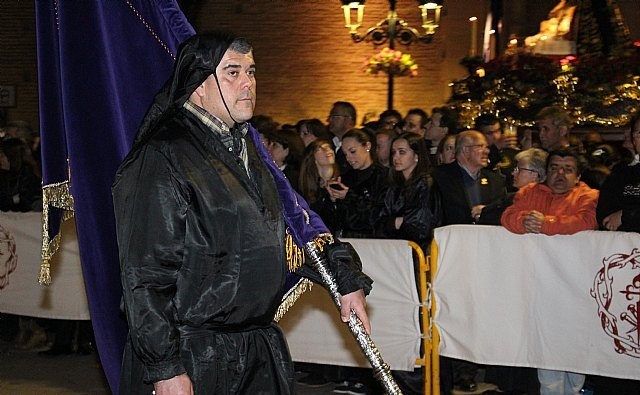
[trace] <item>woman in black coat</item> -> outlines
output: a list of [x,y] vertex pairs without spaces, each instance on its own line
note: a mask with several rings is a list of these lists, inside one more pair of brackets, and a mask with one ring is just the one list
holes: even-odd
[[381,207],[380,202],[388,184],[386,168],[377,163],[373,155],[375,151],[374,138],[362,129],[352,129],[345,134],[342,139],[342,149],[351,168],[345,175],[330,183],[327,187],[330,199],[335,205],[334,209],[335,229],[331,229],[340,236],[356,238],[370,238],[374,236],[373,214],[380,212]]
[[391,185],[386,192],[383,200],[384,206],[375,222],[376,230],[376,236],[384,238],[409,240],[418,243],[426,253],[432,234],[434,216],[429,205],[429,196],[432,183],[430,175],[431,167],[427,148],[424,138],[414,133],[404,133],[393,139],[391,153]]

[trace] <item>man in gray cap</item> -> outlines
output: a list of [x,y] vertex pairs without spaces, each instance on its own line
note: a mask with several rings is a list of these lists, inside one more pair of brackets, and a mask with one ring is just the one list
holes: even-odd
[[[133,148],[119,168],[113,190],[122,277],[124,307],[130,330],[124,357],[120,393],[125,394],[213,394],[293,394],[293,368],[284,337],[273,320],[284,291],[287,268],[285,237],[289,232],[299,234],[304,226],[326,229],[313,212],[306,210],[306,203],[286,195],[294,193],[272,162],[256,131],[246,122],[252,117],[256,99],[255,65],[251,46],[244,40],[223,32],[193,36],[182,45],[173,75],[156,97],[141,126]],[[335,274],[342,299],[342,318],[347,320],[352,310],[370,330],[363,297],[371,288],[371,280],[359,270],[357,259],[346,246],[337,242],[326,248],[330,267]],[[303,265],[295,272],[317,279],[309,265]],[[305,223],[295,223],[296,210],[304,213]]]

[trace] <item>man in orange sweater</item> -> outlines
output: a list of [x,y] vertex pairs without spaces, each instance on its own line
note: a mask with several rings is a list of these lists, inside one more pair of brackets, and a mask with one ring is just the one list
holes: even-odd
[[513,205],[506,209],[501,218],[502,225],[510,231],[517,234],[532,233],[540,233],[549,235],[560,234],[571,234],[585,230],[594,230],[598,227],[595,213],[599,192],[588,187],[585,183],[580,181],[581,171],[577,154],[568,150],[557,150],[550,153],[547,160],[547,178],[544,184],[532,183],[519,190],[514,199]]
[[[547,160],[547,178],[544,184],[531,183],[518,191],[514,199],[513,205],[507,208],[501,218],[502,225],[510,231],[518,234],[533,233],[539,233],[548,235],[563,234],[573,234],[580,231],[597,229],[596,210],[599,192],[588,187],[585,183],[580,181],[581,172],[579,159],[576,153],[566,150],[557,150],[550,153]],[[578,395],[585,381],[585,375],[576,373],[542,369],[538,369],[538,375],[541,395]]]

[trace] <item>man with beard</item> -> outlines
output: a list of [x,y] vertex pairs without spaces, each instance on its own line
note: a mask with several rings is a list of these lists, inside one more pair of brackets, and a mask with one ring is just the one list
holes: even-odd
[[[256,98],[255,65],[251,45],[225,32],[193,36],[182,45],[172,77],[157,95],[141,126],[132,150],[118,169],[113,190],[122,277],[124,307],[129,327],[129,334],[124,356],[120,393],[168,395],[211,394],[293,394],[293,367],[284,337],[273,320],[284,290],[290,242],[285,248],[285,235],[309,233],[314,241],[327,229],[295,192],[270,157],[256,130],[247,123],[253,114]],[[325,246],[330,268],[335,274],[341,296],[343,322],[353,310],[369,331],[369,324],[364,307],[364,294],[370,290],[371,280],[360,271],[347,247],[337,242]],[[296,272],[317,279],[312,269],[305,264]]]

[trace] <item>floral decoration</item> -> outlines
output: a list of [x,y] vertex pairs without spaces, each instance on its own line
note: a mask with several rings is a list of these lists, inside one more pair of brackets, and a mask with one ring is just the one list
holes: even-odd
[[[503,117],[512,117],[517,126],[532,126],[537,113],[544,107],[551,105],[559,105],[572,115],[577,125],[592,126],[622,126],[628,123],[631,116],[640,109],[640,50],[614,57],[540,56],[521,50],[497,57],[490,62],[478,65],[474,59],[465,59],[461,62],[469,71],[469,76],[451,83],[452,94],[448,105],[469,116],[461,120],[461,126],[470,127],[475,117],[481,113],[493,113]],[[476,72],[478,68],[484,69],[482,75]]]
[[404,76],[415,77],[418,73],[418,66],[412,58],[410,54],[404,54],[400,51],[391,49],[387,47],[382,50],[365,61],[363,70],[365,74],[376,74],[383,72],[393,76]]

